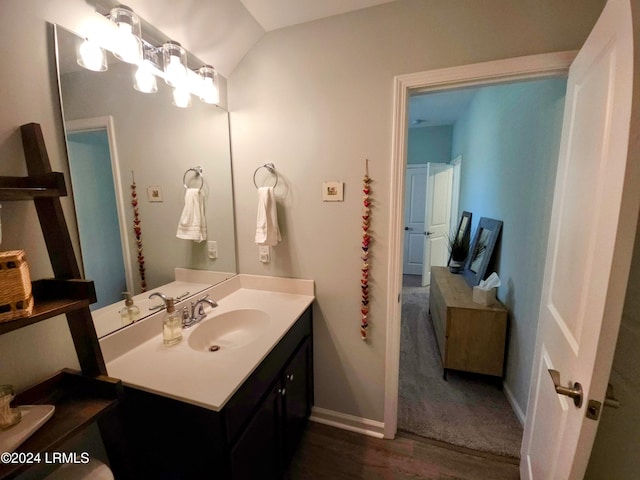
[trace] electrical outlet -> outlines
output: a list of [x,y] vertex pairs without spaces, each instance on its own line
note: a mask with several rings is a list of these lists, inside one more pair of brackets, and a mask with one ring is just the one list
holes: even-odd
[[259,258],[260,262],[265,263],[269,263],[270,261],[270,246],[259,246]]

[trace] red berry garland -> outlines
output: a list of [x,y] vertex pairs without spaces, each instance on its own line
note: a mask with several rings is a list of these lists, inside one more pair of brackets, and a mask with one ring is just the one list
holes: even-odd
[[366,161],[366,172],[363,181],[363,206],[362,225],[363,229],[362,250],[362,257],[363,262],[362,266],[361,287],[362,291],[361,312],[361,320],[360,333],[363,340],[367,339],[369,303],[369,294],[368,285],[370,264],[369,263],[369,251],[370,245],[373,239],[369,233],[370,223],[371,200],[369,196],[371,179],[368,175],[368,158]]
[[145,268],[143,250],[141,235],[141,224],[139,214],[138,204],[135,179],[132,172],[132,181],[131,188],[132,192],[131,195],[132,197],[131,204],[133,208],[134,215],[133,224],[133,229],[136,241],[138,267],[141,280],[141,292],[146,292],[147,288],[145,276]]

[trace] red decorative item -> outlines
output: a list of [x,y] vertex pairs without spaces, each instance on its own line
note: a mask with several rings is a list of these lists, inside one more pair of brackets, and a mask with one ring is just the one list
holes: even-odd
[[138,266],[141,282],[141,292],[146,292],[147,288],[145,274],[145,267],[142,242],[141,224],[139,216],[138,202],[137,198],[136,185],[134,175],[132,170],[131,196],[132,196],[131,204],[133,208],[134,217],[133,222],[133,230],[135,235],[137,250],[137,256]]
[[368,287],[370,263],[369,258],[369,251],[370,245],[373,240],[369,232],[370,222],[371,201],[369,195],[371,191],[370,185],[371,180],[368,174],[368,158],[365,161],[365,175],[363,181],[363,206],[362,225],[363,229],[362,246],[362,252],[361,259],[363,260],[361,282],[362,294],[361,305],[361,316],[360,333],[363,340],[367,339],[369,305],[369,292]]

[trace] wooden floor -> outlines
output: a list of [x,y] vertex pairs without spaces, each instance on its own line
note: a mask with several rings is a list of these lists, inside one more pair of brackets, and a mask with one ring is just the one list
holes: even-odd
[[487,480],[519,479],[519,470],[517,460],[451,446],[443,443],[407,434],[398,434],[394,440],[378,439],[309,421],[306,432],[285,476],[285,480],[307,479],[312,480],[385,479],[399,480],[410,479]]

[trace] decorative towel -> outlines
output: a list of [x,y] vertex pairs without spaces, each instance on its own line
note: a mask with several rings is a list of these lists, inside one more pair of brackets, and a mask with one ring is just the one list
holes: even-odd
[[257,222],[255,240],[255,244],[262,245],[275,246],[282,240],[278,225],[276,205],[273,187],[260,187],[258,190],[258,201]]
[[207,236],[205,212],[204,209],[204,199],[199,188],[187,188],[185,195],[185,203],[183,211],[180,218],[176,236],[182,239],[192,240],[198,242],[205,240]]

